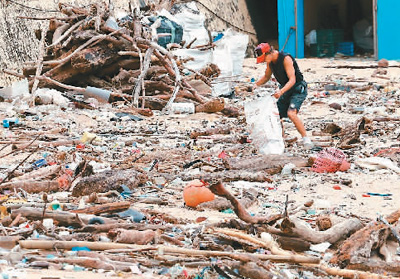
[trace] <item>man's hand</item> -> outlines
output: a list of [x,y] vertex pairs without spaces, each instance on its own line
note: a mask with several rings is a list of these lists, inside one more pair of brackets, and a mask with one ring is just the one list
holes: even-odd
[[279,97],[282,96],[283,92],[280,90],[278,90],[272,95],[277,99],[281,98]]

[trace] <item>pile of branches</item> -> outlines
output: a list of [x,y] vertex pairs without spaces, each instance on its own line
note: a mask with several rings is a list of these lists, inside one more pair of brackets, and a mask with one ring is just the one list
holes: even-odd
[[[109,7],[105,3],[91,5],[87,8],[81,8],[59,3],[59,11],[66,16],[49,18],[49,24],[47,30],[37,31],[36,34],[41,43],[38,61],[24,63],[23,76],[28,78],[33,93],[38,87],[45,88],[52,88],[73,93],[79,92],[84,93],[90,88],[102,89],[111,93],[107,101],[113,102],[122,100],[132,102],[136,108],[161,110],[167,108],[174,102],[191,102],[195,104],[196,111],[211,112],[223,111],[224,103],[221,99],[199,94],[190,84],[185,76],[180,74],[184,68],[182,61],[178,61],[169,51],[157,43],[157,37],[166,34],[157,34],[156,28],[159,24],[159,20],[150,25],[146,25],[141,22],[139,12],[133,13],[119,20],[112,21],[111,13]],[[206,83],[210,80],[210,76],[217,76],[219,69],[214,65],[209,65],[205,70],[192,75]],[[186,42],[181,42],[181,46]]]

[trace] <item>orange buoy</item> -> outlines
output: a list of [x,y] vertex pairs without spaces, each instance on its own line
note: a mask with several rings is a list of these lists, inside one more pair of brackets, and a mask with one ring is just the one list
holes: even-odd
[[208,184],[200,180],[196,179],[189,182],[188,183],[185,187],[183,191],[183,197],[186,205],[190,207],[195,207],[201,203],[214,200],[215,196],[206,186]]

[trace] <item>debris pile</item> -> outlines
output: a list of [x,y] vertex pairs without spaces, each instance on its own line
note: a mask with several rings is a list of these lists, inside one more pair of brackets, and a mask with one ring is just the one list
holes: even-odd
[[[181,74],[183,70],[188,71],[179,60],[157,42],[165,38],[166,34],[160,32],[162,17],[149,17],[155,21],[140,19],[129,15],[117,20],[112,17],[107,5],[92,4],[89,8],[84,9],[60,3],[60,11],[67,17],[50,19],[48,29],[37,33],[38,37],[42,42],[41,58],[35,62],[27,62],[23,68],[23,76],[27,77],[33,92],[38,88],[52,88],[69,92],[69,98],[73,98],[77,93],[89,97],[93,97],[104,102],[128,101],[133,103],[141,114],[150,114],[149,110],[161,110],[167,107],[171,109],[172,102],[192,104],[192,112],[216,112],[225,110],[224,99],[211,97],[210,82],[210,77],[218,77],[220,71],[215,64],[208,65],[200,71],[196,72],[188,78]],[[178,48],[190,48],[193,42],[187,42],[182,41],[178,44],[171,41],[171,47]],[[193,87],[192,83],[207,89],[200,92]],[[212,41],[201,48],[213,48]]]
[[[151,29],[133,17],[111,24],[106,6],[92,5],[89,10],[61,4],[59,9],[67,16],[63,19],[52,19],[47,32],[43,34],[43,54],[38,61],[25,67],[21,78],[28,78],[33,95],[0,103],[0,114],[4,119],[1,131],[0,161],[1,265],[18,269],[52,269],[86,271],[120,277],[169,278],[391,278],[400,274],[398,183],[400,157],[398,120],[399,89],[392,85],[400,82],[392,79],[390,84],[360,80],[354,82],[352,76],[304,72],[309,85],[309,96],[301,113],[317,147],[304,151],[296,138],[285,141],[285,154],[259,154],[249,133],[243,109],[245,98],[254,95],[251,89],[252,67],[243,66],[249,71],[237,81],[234,98],[214,98],[199,93],[190,85],[192,76],[207,84],[206,71],[184,76],[182,63],[153,41]],[[197,113],[163,113],[164,108],[178,100],[195,104]],[[89,94],[104,102],[93,105],[89,99],[79,99],[78,95]],[[373,219],[374,204],[386,212]],[[285,131],[289,136],[296,129],[284,121]],[[218,69],[211,65],[207,70],[213,78]],[[272,81],[265,85],[272,90],[277,87]],[[12,275],[2,268],[3,279]]]

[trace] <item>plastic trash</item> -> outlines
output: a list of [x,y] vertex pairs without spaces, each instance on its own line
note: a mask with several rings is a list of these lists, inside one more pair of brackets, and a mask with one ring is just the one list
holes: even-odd
[[[253,141],[253,142],[261,154],[283,154],[285,146],[282,134],[282,130],[279,113],[276,103],[276,99],[268,93],[265,96],[251,101],[247,101],[244,106],[246,118],[246,121],[249,127]],[[259,88],[255,93],[261,94],[266,93],[264,88]]]
[[3,126],[4,128],[8,128],[13,126],[19,124],[19,119],[17,118],[6,118],[8,119],[4,119],[3,122]]
[[137,223],[141,222],[144,218],[145,220],[145,215],[139,211],[130,208],[126,210],[118,213],[116,214],[121,218],[129,218],[133,221]]
[[94,98],[101,102],[108,102],[112,92],[108,90],[98,88],[87,86],[85,92],[84,90],[83,95],[87,98]]
[[37,168],[39,168],[47,164],[47,163],[46,159],[42,159],[35,161],[32,165],[32,167]]
[[132,194],[132,192],[126,185],[122,184],[121,187],[123,191],[122,190],[121,195],[125,200],[125,198],[129,198]]
[[289,164],[285,164],[281,171],[281,175],[283,176],[287,176],[292,174],[292,170],[296,167],[293,163],[287,163]]
[[319,173],[332,173],[337,172],[340,168],[342,163],[346,156],[343,152],[335,148],[326,148],[319,152],[317,156],[311,169],[313,171]]
[[173,113],[178,114],[193,114],[195,111],[195,107],[194,103],[172,103],[170,107],[170,111]]
[[43,226],[48,230],[53,228],[54,224],[53,219],[51,218],[47,218],[43,219]]

